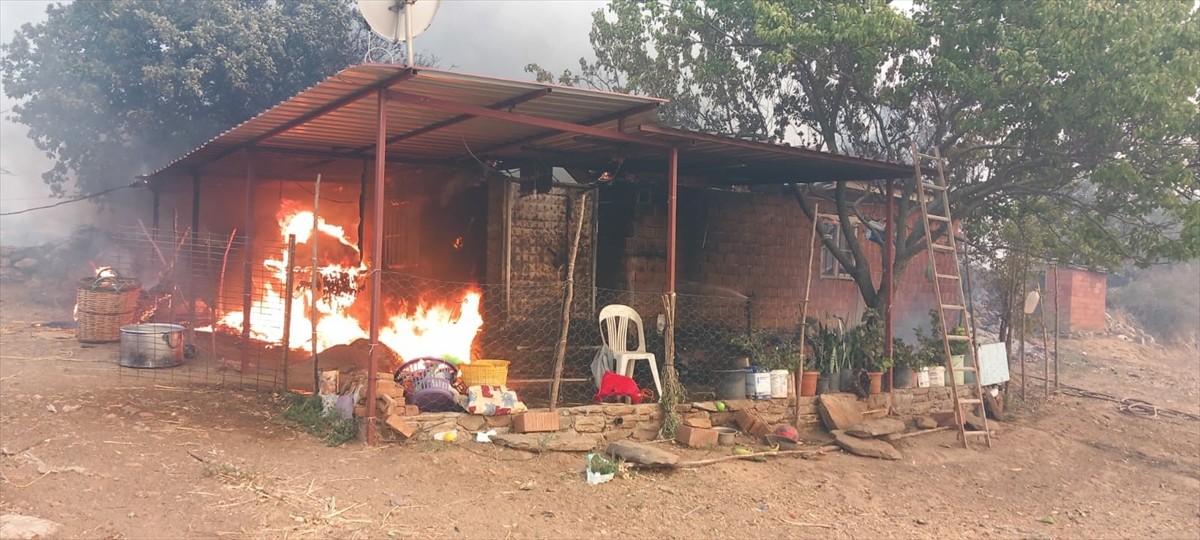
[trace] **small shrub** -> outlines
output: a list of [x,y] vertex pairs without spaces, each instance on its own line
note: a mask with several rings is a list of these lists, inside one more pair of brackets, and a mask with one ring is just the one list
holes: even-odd
[[291,393],[288,398],[290,402],[283,412],[283,418],[315,436],[320,437],[330,446],[339,446],[355,438],[357,428],[354,420],[341,418],[336,411],[324,412],[320,396],[304,396]]

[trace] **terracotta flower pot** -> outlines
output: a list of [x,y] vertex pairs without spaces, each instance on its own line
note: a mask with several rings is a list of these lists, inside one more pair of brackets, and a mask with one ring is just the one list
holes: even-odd
[[882,380],[883,372],[867,372],[870,380],[869,394],[879,394],[882,390]]
[[801,389],[800,387],[801,396],[807,397],[816,395],[817,383],[820,373],[816,371],[806,371],[802,373]]

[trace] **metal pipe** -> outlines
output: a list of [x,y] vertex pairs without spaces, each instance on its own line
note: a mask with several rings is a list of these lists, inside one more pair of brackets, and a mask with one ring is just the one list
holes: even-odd
[[1054,342],[1053,346],[1054,360],[1054,388],[1056,392],[1059,390],[1059,358],[1058,351],[1059,329],[1059,284],[1057,268],[1057,262],[1055,259],[1052,263],[1052,268],[1054,283]]
[[894,269],[894,227],[893,223],[894,219],[893,180],[889,179],[886,184],[886,196],[885,239],[883,243],[883,271],[882,282],[885,306],[884,311],[884,347],[885,357],[892,359],[893,363],[888,372],[888,381],[889,393],[894,392],[894,374],[896,367],[894,361],[892,304],[894,299],[893,291]]
[[667,292],[674,293],[676,289],[677,256],[676,252],[677,220],[678,167],[678,148],[672,147],[669,154],[668,173],[668,205],[667,228]]
[[246,162],[245,213],[244,233],[243,282],[243,294],[242,311],[243,315],[241,357],[241,365],[243,374],[247,366],[246,348],[249,342],[252,315],[253,281],[253,245],[255,229],[255,190],[256,172],[254,164],[255,158],[255,152],[251,149],[247,151]]
[[313,225],[310,239],[311,259],[310,294],[311,347],[313,363],[313,395],[318,395],[320,391],[320,374],[318,350],[318,335],[317,328],[319,313],[317,309],[317,304],[320,294],[320,277],[318,262],[318,237],[319,229],[318,225],[321,178],[321,174],[317,174],[314,192]]
[[294,277],[296,242],[295,234],[288,234],[288,240],[286,277],[284,295],[284,322],[283,327],[282,352],[283,388],[285,392],[290,390],[289,369],[290,337],[290,331],[294,290]]
[[388,94],[386,88],[380,88],[377,93],[377,118],[372,228],[371,285],[369,335],[371,344],[368,361],[367,414],[366,437],[368,445],[374,445],[376,438],[377,361],[376,350],[379,344],[379,328],[382,315],[381,278],[380,272],[382,259],[383,223],[386,166],[387,112]]

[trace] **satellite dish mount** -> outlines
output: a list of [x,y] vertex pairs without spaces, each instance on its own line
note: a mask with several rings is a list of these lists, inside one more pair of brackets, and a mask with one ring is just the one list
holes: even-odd
[[439,6],[440,0],[358,0],[359,10],[374,33],[387,40],[393,45],[401,41],[405,41],[406,65],[411,66],[415,64],[415,53],[414,38],[429,27]]

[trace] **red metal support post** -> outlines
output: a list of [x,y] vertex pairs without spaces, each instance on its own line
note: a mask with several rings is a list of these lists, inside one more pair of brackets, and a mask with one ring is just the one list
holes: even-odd
[[889,370],[888,388],[890,392],[894,392],[894,375],[896,367],[894,361],[893,327],[894,275],[894,256],[895,240],[893,180],[889,179],[887,183],[885,206],[886,210],[882,268],[882,284],[885,304],[884,313],[884,345],[885,357],[893,359],[893,364]]
[[678,165],[678,148],[672,147],[669,154],[668,175],[668,205],[667,228],[667,292],[672,293],[676,292],[677,255],[676,250],[677,224]]
[[246,184],[244,197],[245,203],[244,241],[242,310],[243,316],[242,332],[243,350],[242,357],[243,371],[246,366],[245,349],[246,343],[249,339],[251,326],[253,289],[253,272],[254,262],[253,245],[255,230],[255,188],[256,180],[255,161],[256,155],[253,149],[248,149],[246,156]]
[[368,445],[374,445],[376,440],[377,350],[379,343],[379,329],[382,316],[381,275],[384,199],[385,195],[386,154],[387,140],[387,110],[388,94],[386,88],[380,88],[377,93],[377,121],[372,226],[372,253],[370,262],[371,272],[371,287],[369,334],[371,344],[368,362],[367,412],[366,436]]

